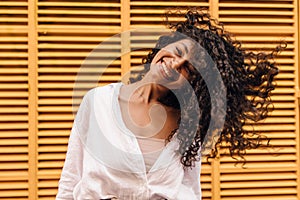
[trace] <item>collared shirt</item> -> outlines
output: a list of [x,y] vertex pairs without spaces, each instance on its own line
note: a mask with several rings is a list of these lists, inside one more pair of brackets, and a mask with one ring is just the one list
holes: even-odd
[[118,99],[121,83],[115,83],[105,86],[92,89],[84,97],[76,116],[69,140],[68,149],[65,162],[59,183],[59,190],[56,199],[103,199],[116,198],[122,200],[132,199],[145,200],[151,199],[156,200],[162,199],[175,200],[187,199],[192,200],[201,199],[200,180],[200,162],[195,163],[195,167],[191,168],[183,168],[180,160],[180,156],[177,151],[179,147],[179,142],[175,137],[165,146],[158,158],[148,172],[146,170],[144,159],[137,140],[133,133],[126,127],[122,119]]

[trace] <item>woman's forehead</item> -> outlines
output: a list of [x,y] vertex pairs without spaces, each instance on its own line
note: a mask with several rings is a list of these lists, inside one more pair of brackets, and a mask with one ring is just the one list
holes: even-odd
[[189,39],[184,39],[177,41],[170,44],[165,47],[164,49],[169,50],[173,50],[183,52],[186,54],[190,53],[191,49],[195,46],[194,42]]

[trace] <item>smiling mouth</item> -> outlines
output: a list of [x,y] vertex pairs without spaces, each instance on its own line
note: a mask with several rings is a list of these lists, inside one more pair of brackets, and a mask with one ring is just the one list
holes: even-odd
[[164,78],[166,78],[166,79],[171,81],[175,81],[179,78],[179,74],[173,70],[168,68],[164,62],[161,62],[160,66],[160,70]]

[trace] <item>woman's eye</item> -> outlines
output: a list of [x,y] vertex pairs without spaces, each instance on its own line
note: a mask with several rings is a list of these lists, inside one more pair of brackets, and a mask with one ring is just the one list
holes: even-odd
[[180,56],[182,56],[183,53],[181,49],[180,51],[180,48],[176,47],[177,54]]

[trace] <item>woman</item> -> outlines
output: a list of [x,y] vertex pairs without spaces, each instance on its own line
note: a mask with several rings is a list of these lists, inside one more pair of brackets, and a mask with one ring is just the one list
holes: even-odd
[[160,37],[155,48],[148,55],[144,60],[144,70],[135,77],[131,77],[131,84],[116,83],[93,89],[86,94],[81,104],[72,129],[65,163],[59,184],[57,199],[189,199],[201,199],[200,180],[200,156],[211,148],[210,157],[215,157],[220,143],[226,143],[232,157],[237,156],[243,157],[246,149],[257,148],[260,144],[260,136],[255,137],[242,128],[246,120],[258,121],[266,118],[271,102],[270,93],[274,88],[273,81],[279,70],[271,59],[284,47],[278,47],[271,54],[261,53],[257,54],[245,52],[237,41],[233,40],[223,27],[207,14],[201,11],[194,10],[186,12],[186,21],[170,25],[174,33]]

